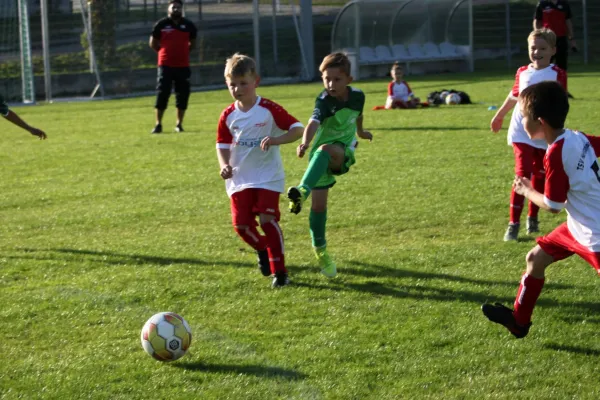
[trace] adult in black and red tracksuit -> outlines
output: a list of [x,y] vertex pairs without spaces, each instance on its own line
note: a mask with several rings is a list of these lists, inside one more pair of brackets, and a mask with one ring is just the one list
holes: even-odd
[[571,9],[567,0],[543,0],[538,3],[535,11],[533,25],[534,29],[539,29],[543,27],[551,29],[557,35],[556,52],[554,59],[555,64],[562,69],[567,71],[569,44],[570,40],[570,46],[574,51],[578,50],[574,39]]
[[149,43],[151,48],[158,52],[158,66],[157,95],[155,107],[156,111],[156,125],[151,133],[162,133],[162,118],[167,105],[174,84],[175,89],[177,113],[177,122],[175,130],[179,133],[183,131],[182,124],[190,93],[190,80],[191,72],[189,64],[190,49],[194,46],[197,30],[192,22],[182,16],[183,7],[182,0],[170,0],[168,10],[168,16],[158,21],[155,25]]

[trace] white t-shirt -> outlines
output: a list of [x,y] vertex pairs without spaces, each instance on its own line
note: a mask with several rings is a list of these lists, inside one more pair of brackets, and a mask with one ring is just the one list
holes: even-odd
[[578,242],[592,251],[600,253],[600,174],[597,157],[600,153],[600,137],[586,135],[580,132],[565,129],[564,133],[555,140],[548,148],[544,160],[546,179],[544,194],[544,203],[550,207],[559,210],[565,207],[568,214],[567,223],[569,231]]
[[[547,68],[539,70],[535,69],[532,64],[518,68],[515,78],[514,84],[510,94],[513,98],[517,99],[522,90],[534,84],[544,81],[556,81],[567,90],[567,76],[565,71],[551,63]],[[537,148],[546,149],[548,144],[543,140],[532,140],[526,132],[522,124],[522,117],[518,102],[513,111],[508,131],[508,136],[507,141],[510,146],[513,143],[524,143]]]
[[268,136],[279,136],[294,127],[304,127],[301,123],[278,104],[259,96],[254,106],[246,112],[240,110],[235,102],[224,110],[220,117],[217,130],[217,149],[231,149],[230,164],[232,166],[233,174],[232,178],[226,180],[226,189],[228,196],[240,191],[250,188],[262,188],[282,193],[284,189],[284,173],[279,146],[273,146],[266,152],[260,149],[261,140]]
[[400,100],[406,102],[410,99],[408,98],[413,94],[408,84],[404,81],[397,83],[395,81],[391,81],[388,86],[388,96],[386,102],[386,106],[390,107],[393,101]]

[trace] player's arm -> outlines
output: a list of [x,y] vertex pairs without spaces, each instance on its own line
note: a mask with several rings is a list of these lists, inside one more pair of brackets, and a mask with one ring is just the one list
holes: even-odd
[[149,46],[154,50],[157,52],[160,50],[160,40],[154,37],[155,36],[150,36],[149,42]]
[[286,144],[294,142],[303,136],[304,127],[302,124],[298,123],[292,126],[286,133],[280,136],[268,136],[264,138],[261,142],[261,150],[267,151],[270,147],[270,146]]
[[517,98],[513,96],[512,91],[507,97],[502,105],[498,110],[491,122],[490,127],[493,132],[496,133],[501,129],[503,121],[507,113],[514,108],[517,103]]
[[219,162],[220,168],[220,175],[223,179],[227,179],[231,178],[233,174],[233,170],[230,164],[231,150],[227,147],[221,146],[220,147],[218,143],[217,152],[217,157]]
[[562,210],[559,208],[554,208],[547,204],[545,200],[545,195],[535,190],[532,185],[530,180],[524,177],[516,176],[513,183],[513,187],[516,193],[522,195],[542,209],[543,209],[552,213],[558,213]]
[[31,134],[40,138],[40,140],[44,140],[48,137],[45,132],[37,128],[33,127],[28,124],[18,116],[14,111],[8,110],[8,114],[3,117],[15,125],[31,133]]
[[572,21],[570,18],[566,20],[567,31],[568,33],[568,38],[570,42],[571,48],[576,50],[577,49],[577,45],[575,40],[574,37],[574,31]]
[[360,115],[356,120],[356,126],[357,124],[356,132],[357,136],[363,139],[367,140],[372,141],[373,137],[373,136],[370,132],[363,129],[363,115]]
[[563,160],[562,144],[561,147],[556,147],[546,153],[545,165],[546,175],[546,181],[544,187],[544,193],[540,193],[534,189],[530,180],[516,175],[513,185],[515,192],[525,197],[543,209],[553,213],[557,213],[564,208],[567,201],[567,197],[570,186],[569,179],[564,169]]
[[543,11],[541,6],[538,2],[534,15],[533,24],[533,29],[541,29],[543,26],[543,20],[542,22],[543,16]]
[[305,128],[302,135],[302,140],[301,144],[297,147],[297,154],[299,158],[302,158],[309,147],[320,125],[319,120],[311,119],[308,124]]

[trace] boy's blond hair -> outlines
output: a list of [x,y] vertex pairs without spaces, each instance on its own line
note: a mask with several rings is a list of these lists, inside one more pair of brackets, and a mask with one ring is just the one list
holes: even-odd
[[346,54],[339,52],[328,54],[325,58],[324,58],[318,70],[322,73],[329,68],[338,68],[344,73],[350,77],[351,71],[351,63]]
[[396,61],[396,63],[395,61],[391,68],[393,70],[398,68],[403,70],[404,68],[402,64],[400,62]]
[[556,46],[556,34],[551,30],[547,28],[542,28],[540,29],[536,29],[530,33],[527,40],[528,42],[533,39],[536,38],[540,38],[547,42],[550,47],[555,48]]
[[247,74],[256,76],[256,64],[254,60],[250,57],[239,53],[235,53],[235,54],[226,60],[226,64],[224,73],[224,77],[227,79],[234,77],[241,77]]

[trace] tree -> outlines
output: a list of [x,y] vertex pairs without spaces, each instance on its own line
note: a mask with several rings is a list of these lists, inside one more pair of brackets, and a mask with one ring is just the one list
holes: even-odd
[[[100,68],[111,65],[114,61],[116,52],[116,13],[115,0],[88,0],[88,5],[91,9],[91,19],[92,39],[97,63]],[[87,38],[84,33],[82,37],[82,43],[87,49]]]

